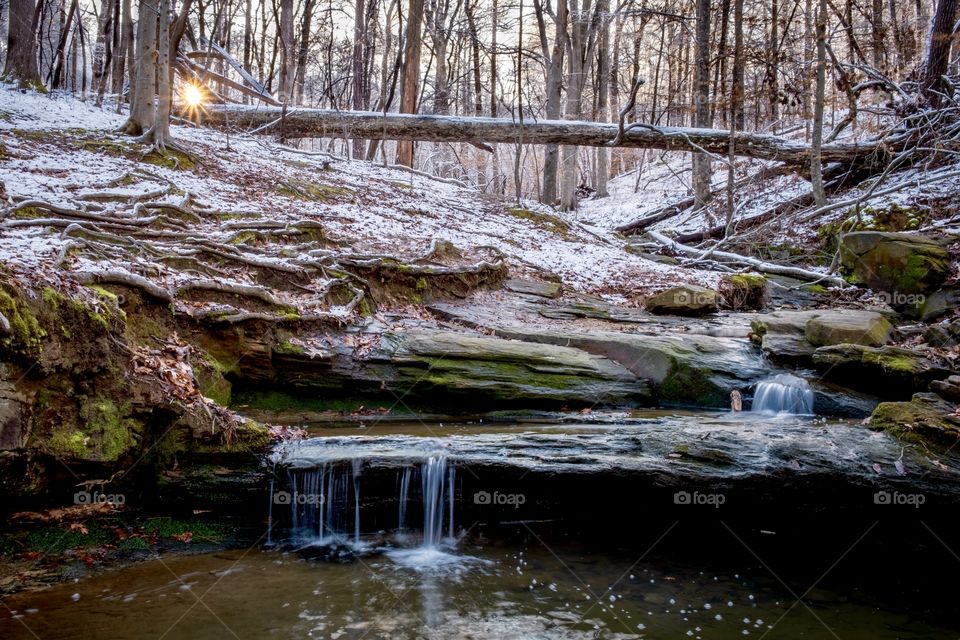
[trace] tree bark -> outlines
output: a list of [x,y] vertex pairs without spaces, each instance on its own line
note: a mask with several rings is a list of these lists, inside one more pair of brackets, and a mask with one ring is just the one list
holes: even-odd
[[[710,0],[697,0],[696,31],[696,56],[693,97],[694,101],[694,127],[710,127],[710,79],[709,75],[710,61]],[[692,159],[692,179],[697,210],[703,207],[710,201],[711,164],[709,155],[695,152]]]
[[[352,53],[352,105],[354,110],[363,110],[367,108],[364,91],[366,26],[365,15],[365,0],[355,0],[354,31],[354,39]],[[360,138],[355,138],[352,143],[354,159],[364,160],[364,141]],[[389,52],[385,50],[383,59],[387,59]]]
[[[556,120],[560,118],[561,110],[562,84],[562,76],[565,50],[564,40],[567,30],[568,13],[566,0],[557,0],[554,24],[555,38],[551,49],[544,52],[547,59],[546,96],[545,115],[547,119]],[[548,145],[544,151],[544,162],[541,200],[546,204],[553,205],[557,202],[558,177],[559,163],[559,147],[555,145]]]
[[[414,114],[417,110],[417,92],[420,76],[420,52],[422,44],[422,27],[424,7],[423,0],[410,0],[405,31],[405,44],[402,77],[400,113],[405,114]],[[401,142],[398,146],[398,163],[409,167],[413,167],[414,152],[412,138]]]
[[921,86],[921,91],[933,105],[940,106],[944,101],[944,95],[948,88],[943,79],[949,67],[951,46],[954,39],[954,27],[957,14],[960,7],[960,0],[938,0],[930,31],[926,58],[923,67]]
[[823,138],[826,74],[827,0],[820,0],[816,23],[816,34],[817,38],[816,49],[817,61],[814,115],[810,169],[811,183],[815,204],[819,207],[827,203],[823,183]]
[[[292,137],[364,138],[456,142],[481,142],[516,144],[518,124],[511,120],[475,117],[413,115],[310,109],[300,109],[286,116],[286,131]],[[710,153],[726,154],[731,132],[724,130],[641,125],[625,132],[620,146],[628,148],[646,148],[689,152],[702,150]],[[552,144],[586,146],[609,146],[619,133],[618,124],[563,120],[557,121],[542,120],[536,122],[526,121],[523,126],[524,144]],[[735,155],[782,162],[798,167],[809,167],[811,146],[787,138],[761,133],[737,132],[734,136]],[[275,121],[281,116],[281,107],[233,105],[209,105],[204,121],[211,126],[235,126],[254,129]],[[824,162],[862,162],[872,165],[884,163],[890,152],[877,142],[833,142],[822,146],[821,156]]]
[[293,0],[280,0],[279,27],[280,68],[279,79],[279,100],[286,105],[294,101],[294,83],[296,58],[294,54],[294,7]]
[[155,79],[158,56],[157,44],[158,20],[156,5],[149,0],[139,0],[137,26],[136,45],[130,47],[131,53],[135,52],[135,63],[130,65],[131,109],[128,119],[121,130],[131,135],[141,135],[154,125],[155,117]]
[[16,81],[19,87],[26,88],[43,89],[37,58],[37,49],[38,45],[36,36],[38,19],[38,7],[33,0],[10,0],[7,42],[7,56],[3,74],[7,79]]

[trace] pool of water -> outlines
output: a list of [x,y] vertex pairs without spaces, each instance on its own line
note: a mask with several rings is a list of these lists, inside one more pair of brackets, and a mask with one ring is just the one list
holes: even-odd
[[525,543],[478,540],[453,549],[397,549],[360,556],[346,562],[311,561],[295,551],[264,551],[259,548],[153,561],[86,580],[8,598],[0,610],[0,638],[86,638],[109,639],[160,638],[558,638],[779,638],[908,639],[957,638],[958,632],[924,622],[921,615],[885,610],[850,596],[817,588],[806,594],[802,603],[764,567],[745,565],[720,569],[651,557],[642,550],[632,553],[585,548],[570,542],[547,542],[548,525],[527,523]]

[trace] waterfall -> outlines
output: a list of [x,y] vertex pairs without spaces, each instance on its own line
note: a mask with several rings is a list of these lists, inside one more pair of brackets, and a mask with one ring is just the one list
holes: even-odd
[[[312,469],[291,470],[288,475],[287,492],[277,492],[290,506],[291,531],[295,536],[322,545],[335,544],[350,544],[356,548],[361,544],[361,525],[362,507],[360,499],[363,459],[355,458],[349,461],[325,462]],[[398,527],[402,532],[408,525],[408,515],[415,474],[419,472],[421,483],[421,501],[423,513],[423,548],[435,549],[439,547],[445,535],[453,538],[455,529],[455,468],[442,456],[431,456],[421,463],[404,467],[401,473],[398,490]],[[271,506],[284,503],[271,498]],[[379,503],[375,494],[367,499]]]
[[413,467],[406,467],[403,471],[400,484],[399,503],[398,528],[402,532],[406,527],[406,517],[407,505],[409,497],[409,492],[414,469]]
[[423,543],[425,547],[434,547],[438,545],[442,536],[446,479],[446,457],[430,457],[424,465],[422,469],[423,503],[424,510]]
[[752,411],[799,414],[813,414],[814,395],[807,381],[789,374],[778,374],[771,379],[758,383],[753,401]]

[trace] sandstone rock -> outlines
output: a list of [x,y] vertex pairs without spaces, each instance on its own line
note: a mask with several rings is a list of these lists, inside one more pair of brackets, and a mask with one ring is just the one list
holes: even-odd
[[870,311],[850,310],[805,310],[801,311],[779,311],[758,316],[751,323],[754,339],[769,356],[783,361],[802,362],[808,361],[818,346],[847,343],[875,345],[885,344],[894,328],[882,314]]
[[562,284],[555,282],[539,282],[531,280],[517,279],[507,279],[504,284],[504,288],[511,292],[537,296],[546,298],[555,299],[560,297],[562,293]]
[[834,311],[818,315],[807,322],[805,329],[805,337],[812,344],[819,346],[842,344],[856,344],[878,346],[887,342],[893,330],[892,324],[881,314],[869,311],[852,311],[838,312]]
[[924,333],[924,338],[929,346],[940,348],[950,348],[960,344],[960,320],[955,320],[951,322],[929,326]]
[[960,402],[960,376],[956,375],[951,375],[945,380],[938,380],[934,381],[930,384],[930,388],[941,397],[947,400],[955,403]]
[[960,416],[956,415],[956,406],[931,393],[916,393],[910,401],[902,402],[885,402],[878,405],[871,417],[870,424],[872,428],[887,431],[907,441],[921,440],[947,446],[954,446],[960,438]]
[[950,259],[946,250],[932,238],[919,234],[870,231],[861,231],[844,234],[839,242],[841,272],[852,282],[898,296],[931,292],[944,283],[950,272]]
[[715,291],[695,285],[684,284],[664,291],[650,297],[646,301],[646,309],[652,313],[682,315],[701,315],[714,312],[718,309],[718,297]]
[[760,274],[744,273],[724,275],[721,279],[719,287],[720,294],[726,306],[735,310],[760,310],[767,306],[770,300],[769,284],[766,278]]

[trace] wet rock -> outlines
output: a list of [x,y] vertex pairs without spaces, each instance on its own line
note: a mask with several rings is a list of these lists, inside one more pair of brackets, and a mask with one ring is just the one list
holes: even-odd
[[719,287],[720,294],[726,307],[736,310],[761,310],[769,304],[770,298],[769,284],[766,278],[760,274],[744,273],[724,275],[721,279]]
[[701,315],[718,311],[718,297],[715,291],[695,285],[685,284],[671,288],[647,298],[646,303],[646,309],[652,313],[682,315]]
[[603,401],[610,403],[635,403],[649,397],[650,392],[645,382],[621,365],[606,358],[567,346],[545,345],[486,336],[423,329],[409,332],[384,334],[379,344],[367,358],[356,363],[355,377],[368,381],[381,381],[384,386],[400,393],[410,393],[416,396],[458,396],[472,404],[488,402],[509,403],[562,403],[589,405]]
[[729,392],[748,386],[768,373],[769,367],[746,340],[700,335],[648,335],[603,331],[587,333],[571,332],[544,332],[512,326],[495,329],[498,335],[539,343],[572,346],[607,358],[622,365],[640,379],[649,383],[657,400],[667,404],[706,407],[729,407]]
[[946,446],[954,446],[960,438],[960,417],[956,413],[956,406],[932,393],[916,393],[910,401],[880,403],[870,418],[871,428],[887,431],[909,442],[917,440],[936,443]]
[[898,310],[905,316],[926,322],[944,315],[960,306],[960,291],[956,288],[944,288],[921,297],[916,304],[906,306]]
[[960,344],[960,320],[954,320],[951,322],[933,325],[927,328],[923,335],[925,340],[930,346],[940,348],[950,348]]
[[839,240],[840,270],[850,281],[880,291],[901,296],[931,292],[944,283],[950,272],[950,260],[947,251],[933,238],[918,234],[871,231],[862,231],[844,234]]
[[559,298],[562,293],[562,284],[557,282],[539,282],[531,280],[515,279],[507,279],[504,284],[505,289],[511,292],[553,299]]
[[874,347],[852,344],[842,344],[817,348],[812,357],[813,362],[823,373],[824,377],[851,387],[876,394],[896,397],[909,397],[913,392],[926,389],[932,380],[949,375],[950,371],[939,367],[922,354],[906,349],[892,346]]
[[933,381],[930,385],[931,390],[944,399],[955,403],[960,402],[960,376],[956,375],[951,375],[945,380],[939,380]]

